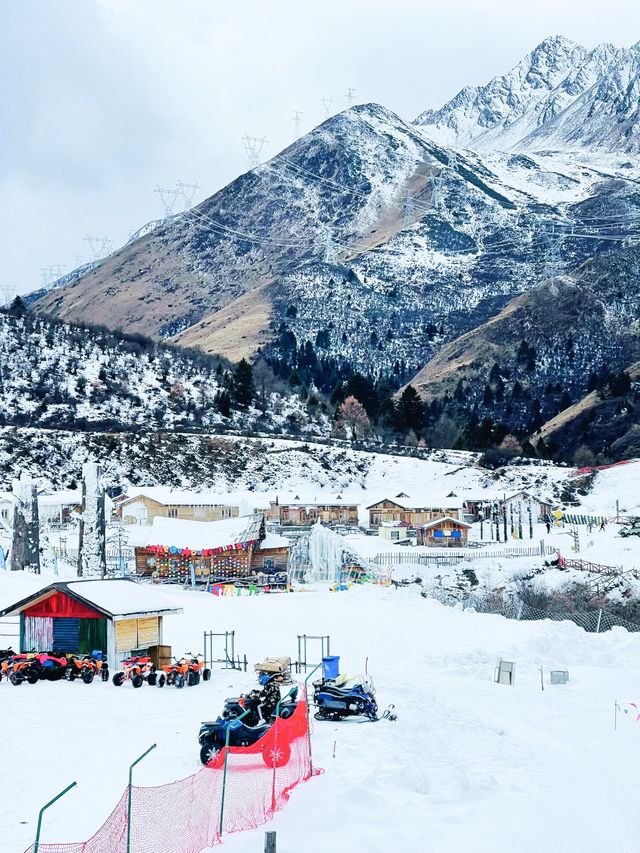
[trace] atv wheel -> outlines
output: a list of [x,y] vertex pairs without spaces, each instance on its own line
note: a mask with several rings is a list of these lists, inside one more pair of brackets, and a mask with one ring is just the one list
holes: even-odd
[[205,668],[202,673],[202,677],[205,682],[211,679],[211,670],[207,668]]
[[134,688],[138,688],[141,687],[144,681],[143,677],[139,674],[137,674],[132,677],[131,681]]
[[18,686],[22,684],[23,680],[22,676],[17,673],[12,673],[9,677],[11,682],[14,686]]
[[164,674],[160,674],[158,677],[157,681],[157,685],[159,688],[163,688],[166,682],[166,678]]
[[288,763],[291,756],[291,750],[288,743],[284,742],[282,743],[272,744],[264,748],[262,752],[262,757],[265,764],[270,768],[277,768],[285,766]]
[[202,764],[206,766],[217,755],[217,751],[213,745],[206,744],[201,747],[200,753],[200,759]]
[[166,684],[169,686],[173,686],[175,682],[175,678],[176,676],[175,672],[171,672],[167,674],[166,680]]
[[109,679],[109,673],[108,669],[103,667],[100,672],[102,682],[107,682]]
[[199,678],[198,674],[194,672],[190,671],[187,676],[187,682],[188,686],[194,686],[198,684]]
[[120,686],[124,683],[125,677],[124,672],[118,672],[113,675],[112,679],[112,683],[116,686]]
[[147,677],[147,681],[149,686],[155,686],[157,682],[157,674],[154,672],[150,672]]
[[69,667],[67,667],[64,674],[67,681],[72,681],[76,678],[76,674],[73,668]]
[[175,681],[175,687],[181,689],[183,688],[185,683],[185,679],[184,674],[181,673],[176,676]]
[[29,684],[33,685],[39,680],[39,676],[37,672],[33,669],[29,669],[26,674],[26,679]]
[[94,674],[93,670],[88,669],[83,671],[81,676],[82,680],[85,684],[91,684],[94,679]]
[[288,719],[293,716],[294,710],[295,712],[295,707],[289,705],[285,705],[285,706],[281,708],[279,716],[284,720]]

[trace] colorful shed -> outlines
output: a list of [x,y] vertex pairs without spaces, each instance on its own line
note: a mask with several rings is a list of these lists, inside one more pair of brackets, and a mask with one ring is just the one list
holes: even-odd
[[1,611],[0,616],[20,616],[20,650],[57,651],[64,653],[89,653],[95,649],[107,654],[110,668],[116,668],[120,661],[136,650],[162,644],[162,622],[165,615],[182,613],[181,608],[177,607],[155,590],[126,579],[109,580],[84,580],[69,582],[56,582]]

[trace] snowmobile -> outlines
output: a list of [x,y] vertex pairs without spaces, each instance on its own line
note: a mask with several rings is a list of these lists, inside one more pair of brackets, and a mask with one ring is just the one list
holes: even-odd
[[[200,760],[206,766],[226,744],[226,735],[229,730],[229,745],[235,747],[246,747],[255,744],[269,729],[275,720],[276,707],[267,706],[265,719],[264,691],[255,689],[238,697],[231,697],[226,700],[222,714],[217,720],[202,722],[198,738],[201,747]],[[288,762],[290,755],[290,746],[284,741],[277,749],[277,755],[271,748],[262,755],[265,764],[270,767],[280,767]],[[293,714],[297,706],[298,686],[291,689],[285,698],[280,701],[278,717],[288,720]],[[242,719],[238,719],[244,712],[249,712]]]
[[373,721],[378,721],[377,712],[378,708],[375,696],[375,689],[371,679],[360,677],[348,680],[344,677],[337,680],[326,679],[322,678],[313,683],[314,691],[313,701],[318,709],[313,718],[319,720],[337,721],[351,716],[364,716]]

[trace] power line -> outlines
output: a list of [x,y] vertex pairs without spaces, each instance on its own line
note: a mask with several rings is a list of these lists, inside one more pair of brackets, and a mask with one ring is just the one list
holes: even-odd
[[109,237],[100,237],[87,235],[84,239],[88,243],[93,260],[101,259],[110,253],[113,242]]

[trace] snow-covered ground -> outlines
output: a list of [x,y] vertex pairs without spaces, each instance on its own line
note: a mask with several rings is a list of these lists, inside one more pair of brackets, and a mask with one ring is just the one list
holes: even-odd
[[[202,630],[236,629],[236,647],[253,662],[267,655],[296,654],[296,634],[330,634],[332,652],[341,655],[342,671],[359,672],[367,664],[377,683],[379,705],[396,704],[396,723],[314,723],[314,762],[326,772],[297,789],[269,828],[278,831],[278,852],[364,849],[377,853],[398,850],[538,853],[541,847],[566,853],[611,850],[636,851],[640,824],[637,760],[640,743],[640,722],[621,712],[614,732],[614,702],[640,701],[640,637],[618,629],[595,636],[570,623],[520,622],[448,608],[418,595],[418,590],[366,587],[335,594],[320,587],[290,595],[222,598],[167,588],[162,593],[183,607],[185,613],[165,620],[165,639],[176,652],[201,650]],[[43,841],[67,841],[88,837],[108,814],[125,787],[129,763],[155,741],[159,747],[135,769],[137,784],[159,784],[186,776],[199,767],[196,737],[199,722],[218,713],[224,697],[251,686],[253,676],[216,670],[211,682],[192,689],[116,688],[110,684],[44,683],[16,688],[3,681],[0,688],[6,736],[3,747],[2,849],[21,852],[34,838],[38,807],[75,779],[79,785],[47,814]],[[0,574],[0,605],[16,600],[42,582],[32,577]],[[224,838],[227,850],[246,853],[261,849],[263,829]],[[517,662],[515,687],[496,685],[492,680],[497,657]],[[551,668],[570,669],[569,684],[551,687],[547,677]],[[540,666],[545,671],[545,691],[540,686]]]

